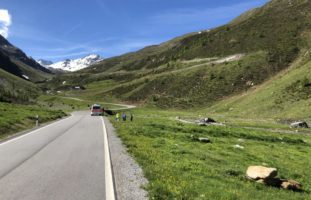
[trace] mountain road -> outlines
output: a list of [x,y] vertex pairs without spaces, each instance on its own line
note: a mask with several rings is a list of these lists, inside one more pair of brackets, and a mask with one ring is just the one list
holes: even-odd
[[0,199],[3,200],[53,200],[59,199],[74,200],[91,200],[114,199],[112,177],[111,171],[107,174],[107,170],[111,167],[109,155],[109,150],[106,136],[105,123],[102,117],[91,117],[89,112],[74,112],[71,117],[64,119],[8,141],[0,143]]

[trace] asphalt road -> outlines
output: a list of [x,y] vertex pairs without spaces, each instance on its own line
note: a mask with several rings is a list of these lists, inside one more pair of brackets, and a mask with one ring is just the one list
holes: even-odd
[[47,126],[22,136],[0,144],[0,199],[5,200],[100,200],[105,199],[105,167],[103,120],[99,117],[91,117],[89,112],[76,112],[70,117]]

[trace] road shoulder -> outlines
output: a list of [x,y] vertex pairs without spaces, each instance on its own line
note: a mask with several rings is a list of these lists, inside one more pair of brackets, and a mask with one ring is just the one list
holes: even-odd
[[142,188],[148,184],[148,180],[144,177],[143,172],[139,165],[136,162],[127,152],[126,147],[122,143],[120,139],[116,134],[115,130],[112,125],[107,118],[104,118],[107,129],[108,138],[111,156],[112,168],[113,166],[114,179],[116,187],[117,199],[120,200],[148,200],[148,193]]
[[7,137],[1,138],[0,139],[0,144],[5,143],[9,141],[23,136],[38,130],[50,125],[69,118],[73,115],[71,114],[60,118],[43,123],[39,124],[39,126],[30,128],[28,129],[22,130],[18,132],[5,136]]

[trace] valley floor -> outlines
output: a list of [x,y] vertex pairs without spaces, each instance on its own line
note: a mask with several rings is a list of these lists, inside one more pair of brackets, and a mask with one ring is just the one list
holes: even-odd
[[[311,174],[307,168],[311,162],[311,131],[307,129],[293,130],[286,123],[273,118],[253,118],[246,116],[238,116],[212,112],[208,109],[192,110],[166,110],[150,107],[140,107],[129,110],[120,110],[119,113],[134,114],[134,121],[116,122],[113,115],[110,119],[119,136],[129,152],[142,168],[145,176],[149,182],[146,188],[149,194],[150,199],[276,199],[308,199],[311,191]],[[38,106],[25,106],[12,104],[0,103],[0,139],[23,129],[34,127],[34,116],[38,114],[43,122],[63,117],[65,113],[57,110],[62,109],[68,112],[75,110],[87,110],[89,104],[96,103],[91,100],[85,100],[77,97],[57,96],[41,96],[38,100]],[[278,168],[279,177],[297,180],[303,185],[303,192],[295,192],[272,187],[268,187],[258,183],[252,182],[245,178],[246,168],[251,165],[259,165]],[[183,123],[188,121],[192,122],[205,117],[211,117],[226,126],[213,126],[201,127],[193,123]],[[104,106],[113,109],[119,109],[124,105],[99,102]],[[210,139],[212,143],[201,143],[197,139],[201,137]]]
[[[270,120],[255,121],[244,119],[237,123],[226,122],[226,126],[213,126],[203,127],[193,124],[178,122],[175,117],[187,119],[199,119],[206,116],[199,112],[162,111],[153,109],[140,108],[133,111],[134,117],[134,122],[116,122],[111,118],[122,140],[130,153],[142,167],[149,184],[147,188],[151,199],[281,199],[310,199],[311,185],[311,174],[308,167],[311,162],[310,156],[311,152],[311,135],[309,130],[302,130],[295,134],[283,132],[291,130],[286,126]],[[266,186],[247,180],[245,176],[246,168],[251,165],[259,165],[278,168],[279,177],[294,179],[303,184],[304,192],[295,192]],[[210,138],[211,143],[203,143],[196,141],[200,137]],[[246,125],[251,128],[240,128]],[[276,129],[280,131],[271,131]]]

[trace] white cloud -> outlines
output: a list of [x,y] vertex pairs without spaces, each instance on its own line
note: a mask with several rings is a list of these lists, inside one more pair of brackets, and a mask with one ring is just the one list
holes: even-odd
[[12,23],[10,14],[9,14],[8,10],[2,9],[0,9],[0,33],[3,37],[7,38],[9,34],[9,27]]

